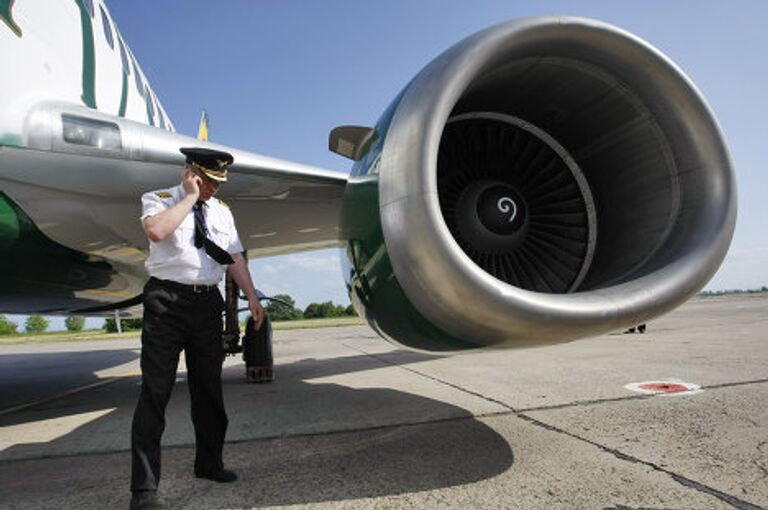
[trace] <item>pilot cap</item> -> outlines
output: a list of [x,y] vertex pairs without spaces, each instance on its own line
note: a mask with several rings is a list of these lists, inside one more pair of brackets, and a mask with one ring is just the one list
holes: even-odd
[[185,147],[180,149],[180,152],[186,156],[186,163],[193,167],[212,179],[221,182],[227,182],[228,165],[233,164],[233,156],[227,152],[199,147]]

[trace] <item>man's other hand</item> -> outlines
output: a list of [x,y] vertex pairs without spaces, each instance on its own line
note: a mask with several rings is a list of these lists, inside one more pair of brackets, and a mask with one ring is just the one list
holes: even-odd
[[255,330],[259,330],[263,323],[265,317],[265,313],[264,309],[258,299],[253,301],[249,301],[249,307],[252,317],[254,321],[254,326]]

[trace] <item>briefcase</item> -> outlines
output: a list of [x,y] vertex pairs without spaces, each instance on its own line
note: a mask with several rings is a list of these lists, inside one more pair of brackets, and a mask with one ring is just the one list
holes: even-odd
[[274,381],[273,366],[272,341],[272,328],[270,319],[266,316],[259,331],[254,329],[254,321],[250,317],[247,322],[245,334],[243,338],[243,357],[246,367],[246,374],[248,382],[261,383]]

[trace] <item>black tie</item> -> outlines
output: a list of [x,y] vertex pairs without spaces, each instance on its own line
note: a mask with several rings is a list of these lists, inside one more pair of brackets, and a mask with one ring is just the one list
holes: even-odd
[[222,265],[226,265],[234,263],[234,261],[230,254],[217,245],[207,237],[208,233],[202,208],[203,202],[198,201],[193,207],[194,218],[195,222],[195,231],[194,244],[196,248],[204,247],[206,253],[217,262]]

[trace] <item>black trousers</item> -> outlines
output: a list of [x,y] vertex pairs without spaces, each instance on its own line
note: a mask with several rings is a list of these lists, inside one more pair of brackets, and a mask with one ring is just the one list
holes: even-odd
[[221,338],[223,301],[218,290],[200,293],[169,286],[153,278],[145,285],[141,359],[142,383],[140,396],[133,416],[131,440],[132,448],[132,468],[131,491],[156,490],[160,481],[161,467],[160,442],[165,426],[165,410],[175,382],[180,351],[184,350],[187,368],[187,378],[191,403],[191,413],[196,439],[195,474],[206,474],[222,469],[222,449],[228,421],[223,403],[221,369],[224,356]]

